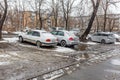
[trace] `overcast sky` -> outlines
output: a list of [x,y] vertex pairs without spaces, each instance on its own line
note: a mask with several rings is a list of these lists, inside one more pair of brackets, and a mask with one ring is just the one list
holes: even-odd
[[[115,14],[120,14],[120,3],[115,4],[117,5],[117,7],[113,6],[110,7],[110,10],[112,13],[115,13]],[[27,0],[20,0],[20,4],[22,4],[22,1],[23,1],[24,4],[25,4],[25,7],[27,11],[30,8],[30,5],[28,3],[25,3]],[[10,4],[12,6],[17,4],[14,4],[15,3],[14,0],[11,0],[11,3]],[[30,1],[31,4],[34,6],[34,2],[33,1],[35,0],[32,1],[32,0],[28,0],[28,1]],[[0,1],[3,1],[3,0],[0,0]],[[18,2],[19,0],[16,0]],[[86,10],[86,11],[89,11],[89,10]],[[50,0],[48,0],[49,2]],[[10,1],[10,0],[7,0]],[[33,3],[32,2],[33,2]],[[77,3],[76,4],[77,4]]]

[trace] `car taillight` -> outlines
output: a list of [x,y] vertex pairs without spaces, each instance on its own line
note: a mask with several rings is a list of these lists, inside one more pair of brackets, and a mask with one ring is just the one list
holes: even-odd
[[50,39],[46,39],[46,42],[50,42],[51,40]]
[[75,40],[71,37],[68,39],[71,41]]

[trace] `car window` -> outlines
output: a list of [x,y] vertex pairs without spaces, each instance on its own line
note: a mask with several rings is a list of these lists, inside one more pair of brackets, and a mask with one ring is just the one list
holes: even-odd
[[54,31],[50,33],[54,34],[52,35],[57,35],[57,31]]
[[40,33],[35,31],[33,31],[32,35],[35,36],[36,36],[40,37]]
[[32,35],[33,31],[29,31],[28,30],[27,35]]
[[96,33],[97,34],[93,34],[93,36],[100,36],[100,35]]
[[60,31],[59,31],[57,35],[62,36],[64,36],[64,32]]

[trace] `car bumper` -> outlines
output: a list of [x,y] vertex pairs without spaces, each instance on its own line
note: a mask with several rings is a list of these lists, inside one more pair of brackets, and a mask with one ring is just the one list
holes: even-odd
[[114,40],[109,39],[105,41],[107,42],[105,43],[114,43],[116,41]]
[[71,41],[71,43],[70,41],[68,45],[77,45],[81,42],[77,41]]
[[57,46],[57,43],[42,43],[41,47],[42,46]]

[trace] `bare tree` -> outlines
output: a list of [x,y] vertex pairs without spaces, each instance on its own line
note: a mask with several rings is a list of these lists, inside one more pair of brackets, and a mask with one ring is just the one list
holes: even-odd
[[107,15],[109,7],[112,5],[116,6],[116,3],[120,2],[120,1],[116,0],[103,0],[102,3],[102,5],[101,5],[103,9],[104,14],[104,18],[103,29],[104,33],[106,30],[105,31],[106,27],[106,25],[107,21],[106,23],[107,19]]
[[[52,11],[51,12],[49,8],[46,0],[40,0],[38,1],[38,15],[39,15],[39,23],[40,23],[39,29],[42,29],[43,28],[43,22],[50,18],[49,17],[51,16],[52,13]],[[47,5],[47,7],[45,7]],[[43,7],[44,6],[44,7]]]
[[64,19],[65,23],[65,29],[68,30],[69,30],[69,24],[68,26],[69,20],[69,19],[73,6],[73,5],[75,1],[76,0],[60,0],[61,2],[63,14]]
[[88,24],[88,26],[84,33],[83,34],[80,39],[82,40],[80,41],[85,41],[87,36],[88,35],[90,31],[94,20],[97,13],[98,7],[99,9],[99,5],[101,1],[102,0],[97,0],[96,2],[93,0],[91,0],[91,1],[93,5],[93,10],[90,20]]
[[1,3],[1,5],[4,12],[2,13],[4,14],[0,13],[0,39],[2,39],[2,30],[5,19],[6,18],[8,5],[7,4],[7,0],[4,0],[4,8]]
[[60,9],[60,5],[59,2],[61,1],[57,0],[52,0],[52,4],[51,8],[52,6],[52,11],[54,12],[52,12],[54,19],[54,25],[55,27],[58,26],[58,18]]
[[85,26],[85,22],[83,18],[84,18],[85,10],[85,4],[87,4],[87,2],[83,0],[81,0],[78,4],[76,8],[76,14],[77,12],[76,16],[77,14],[78,24],[78,25],[80,29],[81,27],[82,31]]

